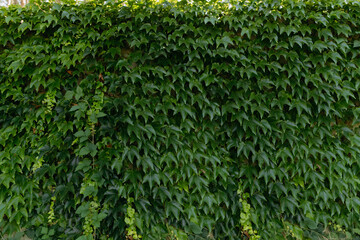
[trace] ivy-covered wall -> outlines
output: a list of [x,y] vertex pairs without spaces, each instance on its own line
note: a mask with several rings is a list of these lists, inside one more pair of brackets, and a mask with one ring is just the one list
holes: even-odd
[[359,131],[360,95],[360,1],[267,1],[260,3],[246,1],[219,4],[161,3],[102,3],[90,2],[78,5],[36,4],[20,7],[0,8],[0,231],[8,236],[20,230],[33,239],[190,239],[319,239],[323,236],[356,239],[360,238],[360,135]]

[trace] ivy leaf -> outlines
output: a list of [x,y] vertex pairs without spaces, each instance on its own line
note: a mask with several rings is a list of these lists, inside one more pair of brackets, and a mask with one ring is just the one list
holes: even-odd
[[315,230],[313,229],[317,229],[317,225],[316,222],[311,219],[306,217],[304,220],[305,225],[310,229]]
[[22,22],[18,28],[19,31],[23,32],[27,29],[31,29],[31,24],[27,22],[23,22],[23,24]]
[[295,37],[294,35],[291,39],[290,37],[289,43],[290,41],[290,46],[293,47],[295,43],[298,44],[302,49],[302,45],[305,43],[306,43],[304,39],[301,37],[297,35]]
[[87,159],[85,159],[81,161],[76,168],[75,171],[79,171],[83,170],[81,171],[86,172],[91,168],[91,161]]
[[218,21],[217,20],[215,17],[211,16],[209,17],[205,17],[205,20],[204,21],[206,25],[209,21],[212,25],[216,25],[214,24]]
[[86,186],[83,193],[84,197],[91,196],[96,196],[97,192],[98,192],[97,187],[93,186]]
[[79,152],[79,156],[83,156],[89,154],[90,152],[89,148],[86,146],[84,147],[82,147]]
[[44,19],[44,23],[46,21],[50,24],[53,22],[56,24],[58,20],[54,15],[47,15]]
[[84,93],[82,88],[78,86],[76,89],[75,98],[77,100],[81,99],[80,98],[84,96]]
[[7,16],[5,17],[5,21],[8,25],[10,21],[14,21],[15,19],[16,18],[9,16]]
[[64,96],[65,100],[71,100],[73,98],[74,94],[74,92],[72,91],[67,91]]
[[97,153],[98,152],[97,147],[96,145],[92,143],[88,143],[86,146],[86,147],[88,150],[91,156],[94,157]]
[[90,203],[88,202],[83,203],[80,207],[77,208],[76,213],[77,214],[78,214],[83,218],[90,214]]
[[11,70],[12,70],[13,73],[16,73],[17,70],[22,68],[23,64],[21,61],[22,60],[15,60],[17,61],[13,61],[8,68]]
[[69,19],[70,17],[70,16],[69,12],[65,11],[62,11],[61,16],[61,18],[64,18]]
[[202,233],[202,229],[196,224],[192,222],[190,222],[189,227],[190,227],[190,231],[195,234],[200,234]]
[[218,48],[222,43],[226,49],[228,45],[232,45],[233,43],[230,37],[228,36],[224,36],[223,38],[219,39],[216,40],[217,46]]
[[98,214],[95,214],[92,218],[92,222],[94,226],[94,227],[99,228],[100,226],[101,221],[105,218],[106,218],[108,214],[107,213],[106,211],[103,211]]
[[90,235],[83,235],[75,239],[78,240],[91,240],[92,238],[92,236]]
[[353,46],[355,48],[356,48],[360,47],[360,40],[355,40]]

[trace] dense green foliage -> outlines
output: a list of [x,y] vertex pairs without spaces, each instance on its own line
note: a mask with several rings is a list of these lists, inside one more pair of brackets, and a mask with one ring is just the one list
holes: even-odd
[[360,138],[358,117],[360,112],[360,2],[290,2],[269,1],[264,3],[243,2],[214,6],[181,2],[177,4],[88,3],[77,6],[56,4],[30,5],[24,8],[0,8],[0,230],[4,235],[21,230],[34,239],[258,239],[318,239],[323,235],[359,239],[360,227]]

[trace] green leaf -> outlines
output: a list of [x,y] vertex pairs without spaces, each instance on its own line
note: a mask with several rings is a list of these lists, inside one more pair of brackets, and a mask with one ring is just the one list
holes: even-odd
[[355,48],[356,48],[360,47],[360,40],[355,40],[353,46]]
[[57,16],[51,15],[47,15],[44,19],[44,23],[46,20],[49,24],[50,23],[54,22],[56,24],[58,20],[56,17]]
[[77,86],[75,95],[75,99],[78,100],[85,95],[84,94],[84,93],[82,88],[78,86]]
[[189,227],[190,227],[190,231],[195,234],[200,234],[202,233],[202,229],[196,224],[192,222],[190,222]]
[[76,168],[75,171],[79,171],[83,170],[81,171],[86,172],[91,168],[91,161],[87,159],[85,159],[81,161]]
[[48,228],[44,227],[42,227],[41,230],[41,234],[47,234],[48,232]]
[[98,191],[98,189],[94,186],[86,186],[83,193],[84,197],[91,196],[96,196],[96,195]]
[[310,229],[315,230],[313,229],[317,229],[317,225],[316,222],[311,219],[306,217],[304,220],[305,225]]
[[72,91],[67,91],[65,95],[64,96],[65,100],[71,100],[73,98],[74,94],[74,92]]
[[14,73],[23,66],[23,62],[22,64],[21,60],[15,60],[17,61],[13,61],[8,68]]
[[92,225],[93,223],[94,227],[99,228],[100,226],[101,221],[105,218],[106,218],[108,214],[106,213],[108,212],[103,211],[98,214],[95,214],[92,218]]
[[10,16],[6,16],[5,19],[5,21],[8,25],[10,21],[14,21],[15,18]]
[[92,240],[92,238],[93,240],[92,235],[83,235],[75,239],[78,240]]
[[61,18],[65,18],[69,19],[70,18],[70,14],[66,11],[62,11]]
[[233,43],[230,37],[228,36],[224,36],[223,38],[219,39],[216,40],[217,46],[218,48],[222,43],[226,49],[228,47],[228,45],[232,45]]
[[82,148],[81,148],[79,152],[79,156],[83,156],[89,154],[90,152],[89,148],[86,146]]
[[209,21],[212,25],[216,25],[214,24],[218,21],[217,20],[215,17],[211,16],[209,17],[205,17],[205,20],[204,21],[206,25]]
[[20,24],[18,28],[19,31],[23,32],[27,29],[31,29],[31,24],[27,22],[24,22]]
[[77,208],[76,213],[77,214],[78,214],[83,218],[90,214],[90,208],[89,210],[90,203],[88,202],[83,203],[80,207]]
[[92,143],[88,143],[87,146],[87,147],[89,151],[91,156],[94,157],[97,153],[98,152],[97,147],[96,145]]

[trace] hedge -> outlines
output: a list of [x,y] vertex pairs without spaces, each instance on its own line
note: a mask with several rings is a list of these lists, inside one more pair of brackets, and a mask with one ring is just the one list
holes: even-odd
[[328,237],[360,239],[360,120],[360,1],[291,1],[262,1],[173,3],[131,2],[89,2],[81,4],[30,4],[23,8],[13,6],[0,9],[0,229],[4,236],[22,232],[32,239],[180,239],[321,239]]

